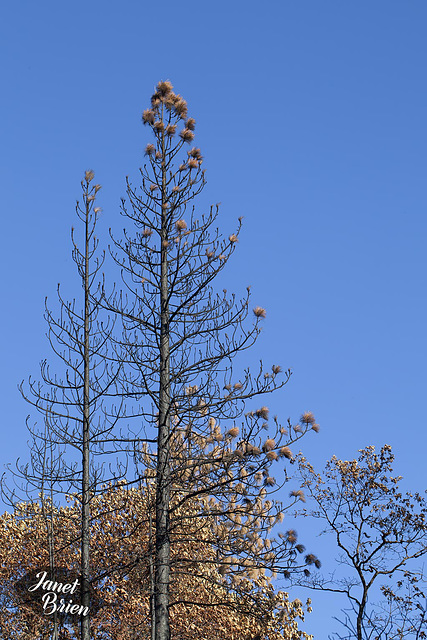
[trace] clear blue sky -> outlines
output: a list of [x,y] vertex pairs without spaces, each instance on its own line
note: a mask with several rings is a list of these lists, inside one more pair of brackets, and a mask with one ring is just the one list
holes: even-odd
[[[53,302],[58,281],[66,292],[76,286],[68,239],[84,169],[93,168],[102,187],[102,232],[122,224],[118,211],[126,174],[137,176],[148,134],[139,120],[158,79],[169,79],[186,99],[197,122],[197,142],[204,154],[208,183],[200,204],[221,201],[221,227],[229,234],[238,216],[244,215],[245,228],[229,273],[229,289],[239,292],[251,283],[255,301],[268,309],[260,347],[247,357],[255,365],[260,356],[294,370],[292,381],[270,404],[281,417],[297,419],[303,409],[314,411],[322,431],[302,444],[304,451],[317,466],[334,454],[348,460],[367,444],[392,444],[397,456],[396,469],[415,490],[425,488],[426,290],[427,107],[426,56],[427,5],[424,0],[396,1],[288,0],[263,3],[219,0],[199,3],[121,1],[65,2],[22,0],[1,4],[0,15],[1,88],[0,112],[2,239],[1,261],[3,309],[0,330],[2,362],[0,388],[4,439],[0,457],[2,465],[25,453],[25,419],[28,409],[15,388],[19,380],[37,372],[38,362],[49,355],[42,312],[46,294]],[[324,639],[336,607],[329,600],[307,620],[307,629]]]

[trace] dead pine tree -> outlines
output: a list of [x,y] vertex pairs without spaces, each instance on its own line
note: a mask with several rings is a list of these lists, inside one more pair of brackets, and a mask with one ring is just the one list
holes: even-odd
[[[114,386],[117,375],[117,366],[107,355],[108,342],[114,324],[110,319],[100,318],[101,309],[93,292],[98,287],[99,273],[104,257],[97,255],[98,241],[95,234],[97,221],[101,210],[94,202],[101,185],[94,183],[94,171],[87,170],[82,183],[82,203],[77,202],[76,212],[81,224],[78,230],[72,229],[72,257],[77,267],[82,293],[80,305],[74,300],[70,302],[63,298],[58,285],[59,313],[58,319],[47,307],[45,316],[48,327],[48,339],[56,360],[54,366],[46,360],[41,363],[40,381],[30,378],[27,385],[21,384],[21,392],[29,404],[38,411],[44,424],[41,428],[27,421],[31,439],[29,464],[18,462],[13,472],[15,487],[10,489],[3,480],[3,494],[14,505],[23,491],[26,497],[42,495],[43,508],[47,509],[42,488],[48,483],[50,490],[50,505],[56,499],[58,507],[66,496],[73,495],[82,504],[78,529],[80,533],[80,557],[76,565],[80,578],[80,603],[87,613],[81,616],[81,640],[90,640],[90,591],[95,577],[91,574],[90,557],[91,501],[103,490],[103,483],[116,480],[125,473],[119,466],[109,479],[104,476],[103,465],[108,453],[103,444],[105,437],[112,434],[121,410],[114,406]],[[56,557],[56,566],[61,564],[60,551],[54,549],[53,519],[48,517],[49,533],[49,558]],[[50,451],[50,467],[46,469],[46,451]]]
[[[215,225],[219,206],[212,206],[206,214],[198,216],[192,202],[205,186],[202,151],[193,145],[195,120],[189,116],[186,101],[174,92],[170,81],[158,83],[149,108],[143,112],[143,122],[151,131],[154,140],[145,147],[147,162],[141,170],[142,183],[138,189],[127,179],[127,198],[121,202],[125,225],[122,239],[113,236],[112,256],[121,270],[122,284],[111,294],[103,293],[103,306],[122,319],[123,333],[115,348],[121,363],[120,379],[121,391],[142,429],[136,429],[132,445],[138,442],[146,464],[151,460],[154,470],[155,513],[154,518],[154,640],[170,640],[171,562],[175,513],[179,511],[176,496],[183,491],[187,501],[198,496],[205,500],[198,516],[205,519],[209,513],[209,499],[218,493],[235,513],[245,499],[250,502],[249,489],[260,491],[260,483],[271,487],[276,483],[266,470],[274,460],[290,461],[292,455],[287,445],[300,437],[308,430],[318,430],[313,421],[291,428],[291,434],[275,422],[277,437],[265,443],[264,429],[268,429],[268,408],[263,406],[245,414],[246,402],[283,387],[289,378],[290,370],[283,375],[278,364],[266,371],[261,364],[254,376],[248,369],[238,372],[233,363],[234,357],[254,345],[267,312],[260,306],[250,307],[250,289],[241,301],[226,293],[216,294],[212,286],[235,250],[241,225],[241,217],[235,231],[223,239]],[[242,421],[240,439],[232,451],[227,444],[239,431],[238,420]],[[222,447],[214,447],[222,440],[220,424],[231,427]],[[241,474],[240,491],[235,486],[236,474]],[[220,516],[222,507],[221,498],[214,508]],[[262,453],[262,461],[253,462]]]

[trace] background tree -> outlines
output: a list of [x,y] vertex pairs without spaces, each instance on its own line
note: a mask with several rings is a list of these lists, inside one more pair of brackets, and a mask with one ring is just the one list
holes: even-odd
[[[427,629],[425,596],[421,588],[422,578],[416,560],[422,558],[427,552],[426,500],[421,494],[403,493],[399,486],[403,477],[391,475],[394,457],[390,445],[384,445],[378,455],[372,445],[361,450],[358,460],[343,461],[333,457],[327,464],[323,474],[317,474],[304,457],[300,456],[298,460],[306,492],[317,505],[315,510],[302,512],[325,522],[324,533],[332,534],[340,551],[338,562],[343,571],[326,578],[316,573],[299,582],[310,588],[345,594],[349,601],[350,610],[346,611],[343,623],[347,631],[340,638],[375,639],[388,640],[406,638],[425,638]],[[367,601],[382,596],[376,606]]]
[[[140,171],[143,184],[137,189],[127,180],[127,199],[121,203],[126,225],[121,239],[113,238],[115,249],[113,257],[121,269],[123,284],[113,295],[104,294],[104,306],[122,319],[123,337],[115,346],[122,365],[120,377],[122,393],[142,428],[136,429],[132,445],[153,461],[155,471],[154,566],[155,640],[170,640],[169,622],[171,566],[174,520],[173,491],[180,494],[180,505],[198,495],[204,507],[193,524],[192,537],[203,519],[214,513],[228,523],[227,542],[237,518],[246,518],[246,503],[250,511],[260,491],[259,483],[274,488],[275,480],[268,472],[269,463],[281,457],[282,461],[293,457],[287,444],[314,426],[314,419],[288,433],[276,420],[270,438],[262,431],[268,428],[268,407],[262,406],[245,414],[246,402],[282,387],[290,377],[288,371],[281,382],[281,369],[277,364],[267,371],[261,366],[254,376],[248,369],[238,371],[233,362],[236,356],[253,345],[261,330],[260,323],[267,313],[260,305],[252,308],[254,323],[247,322],[251,310],[249,288],[244,299],[213,292],[212,283],[225,267],[236,246],[241,220],[236,231],[223,240],[215,226],[219,206],[198,217],[192,203],[205,184],[201,150],[194,146],[185,154],[183,148],[194,140],[195,119],[189,117],[186,101],[173,92],[171,82],[158,83],[149,108],[143,112],[143,121],[151,130],[154,139],[146,147],[147,163]],[[266,532],[281,509],[271,503],[266,513],[243,526],[246,532],[260,527]],[[285,543],[267,552],[269,567],[283,546],[287,572],[289,566],[289,554]],[[232,565],[232,546],[218,555],[216,562]],[[235,447],[229,443],[240,434]]]
[[[300,600],[290,601],[286,593],[274,591],[270,584],[257,591],[256,595],[238,596],[221,587],[221,577],[216,568],[215,551],[209,544],[211,522],[201,520],[199,537],[188,544],[185,537],[186,517],[180,522],[184,528],[179,544],[172,545],[172,556],[186,557],[193,571],[181,572],[179,564],[172,563],[172,586],[171,627],[174,638],[190,640],[218,640],[222,638],[256,640],[293,640],[297,638],[312,638],[297,628],[304,615],[304,608]],[[97,579],[101,600],[93,612],[91,622],[91,637],[95,640],[135,640],[150,635],[150,595],[147,556],[151,552],[149,548],[148,520],[141,522],[140,515],[152,508],[150,491],[119,483],[93,498],[91,506],[92,524],[92,570]],[[45,525],[41,504],[37,503],[20,503],[12,514],[3,514],[0,519],[0,637],[9,640],[46,640],[52,631],[52,619],[42,613],[40,600],[23,602],[17,586],[22,575],[36,571],[47,563],[48,551],[44,543]],[[67,505],[51,509],[64,573],[72,574],[79,571],[79,550],[81,501],[79,496],[69,496]],[[78,618],[71,616],[65,620],[61,618],[61,639],[80,639]],[[188,502],[184,508],[188,516],[199,507]],[[187,602],[190,591],[195,603]]]

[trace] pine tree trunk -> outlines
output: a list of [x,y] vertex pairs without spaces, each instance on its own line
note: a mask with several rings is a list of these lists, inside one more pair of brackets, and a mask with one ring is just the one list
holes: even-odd
[[166,197],[165,143],[163,134],[162,141],[162,152],[163,156],[162,171],[162,195],[161,256],[160,325],[160,378],[159,401],[159,418],[157,452],[156,515],[156,552],[155,597],[155,640],[170,640],[169,613],[170,550],[169,521],[170,479],[169,441],[170,431],[170,374],[169,351],[169,318],[168,297],[169,293],[168,280],[167,245],[168,239]]
[[[89,218],[88,203],[86,203],[85,248],[85,274],[84,287],[85,297],[84,320],[84,384],[83,407],[83,443],[82,466],[82,498],[81,547],[81,605],[89,609],[90,603],[89,580],[90,559],[89,548],[90,491],[89,478],[89,461],[90,452],[89,447],[90,435],[89,422],[90,418],[89,413],[89,302]],[[89,614],[81,617],[81,640],[90,640],[90,620]]]
[[151,627],[150,640],[156,640],[155,629],[156,628],[155,621],[155,568],[153,540],[153,527],[151,505],[150,487],[148,479],[146,484],[147,488],[147,494],[148,516],[149,519],[148,524],[149,546],[148,553],[149,573],[150,595],[150,615]]

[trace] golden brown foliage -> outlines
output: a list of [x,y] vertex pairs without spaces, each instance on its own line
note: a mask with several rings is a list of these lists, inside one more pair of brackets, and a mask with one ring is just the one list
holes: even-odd
[[[180,526],[173,530],[172,578],[171,585],[171,626],[173,638],[191,640],[229,638],[233,640],[257,637],[278,640],[312,637],[298,630],[298,621],[303,620],[304,608],[300,600],[290,601],[283,591],[276,592],[260,570],[256,571],[242,563],[241,572],[235,572],[241,588],[236,592],[229,589],[218,561],[216,552],[209,542],[212,522],[198,522],[198,537],[194,537],[194,519],[199,507],[187,505],[180,510]],[[92,583],[102,598],[102,607],[91,616],[92,636],[94,640],[131,640],[149,636],[150,557],[149,518],[149,492],[122,485],[110,489],[93,501],[91,532],[92,558]],[[0,612],[0,626],[3,636],[11,639],[30,640],[47,637],[52,623],[50,618],[17,601],[14,585],[25,573],[45,567],[48,563],[45,522],[40,504],[21,503],[12,515],[5,513],[0,517],[0,581],[3,606]],[[79,572],[79,501],[70,497],[68,505],[54,510],[55,545],[57,566]],[[75,622],[62,629],[62,638],[79,638],[78,617]]]

